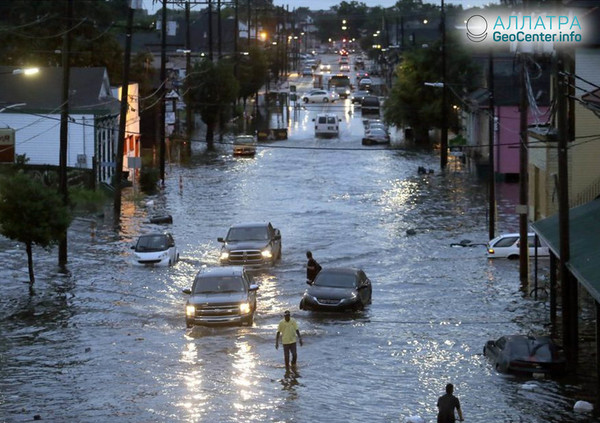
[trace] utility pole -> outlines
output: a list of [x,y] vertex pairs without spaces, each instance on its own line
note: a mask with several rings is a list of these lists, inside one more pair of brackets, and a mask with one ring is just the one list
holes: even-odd
[[249,51],[251,46],[250,35],[251,15],[251,13],[250,0],[247,0],[247,47]]
[[212,21],[212,0],[208,0],[208,33],[209,55],[209,59],[212,63],[213,59],[213,52]]
[[558,148],[558,207],[560,258],[560,275],[562,287],[563,342],[567,354],[568,362],[575,364],[578,345],[578,337],[577,282],[572,276],[567,266],[570,259],[569,194],[568,189],[568,146],[567,97],[566,92],[568,85],[565,75],[567,56],[562,48],[557,50],[556,76]]
[[217,21],[218,43],[218,57],[220,61],[222,58],[222,32],[221,11],[221,0],[217,0]]
[[[190,18],[190,2],[187,0],[185,9],[186,25],[186,78],[190,75],[191,71],[191,41]],[[186,127],[188,140],[188,144],[191,148],[191,135],[194,128],[192,117],[192,110],[191,105],[189,99],[189,93],[186,92],[186,96],[188,99],[186,106]]]
[[[67,0],[66,4],[67,10],[66,17],[65,30],[63,38],[62,63],[63,78],[62,81],[62,97],[60,127],[59,170],[59,191],[62,196],[63,202],[66,207],[69,203],[67,173],[68,134],[69,102],[70,69],[71,27],[73,16],[73,0]],[[58,254],[58,264],[62,267],[66,266],[68,253],[67,231],[66,229],[59,243]]]
[[166,47],[167,25],[167,0],[162,0],[162,15],[161,38],[161,60],[160,81],[161,83],[159,91],[159,111],[159,131],[160,153],[160,176],[162,187],[165,183],[165,138],[166,134],[165,127],[166,105],[165,106],[166,88]]
[[495,219],[496,215],[495,192],[495,111],[494,88],[494,64],[493,51],[489,50],[488,71],[489,110],[488,133],[488,165],[489,169],[488,178],[489,202],[488,201],[489,215],[489,220],[488,235],[490,240],[495,238]]
[[441,0],[441,25],[442,47],[442,81],[443,85],[442,94],[442,111],[441,122],[442,126],[441,131],[440,156],[440,162],[441,170],[445,170],[448,160],[448,138],[447,93],[446,68],[446,39],[445,16],[444,0]]
[[132,30],[134,10],[130,3],[127,16],[126,40],[122,79],[120,114],[118,139],[115,160],[116,158],[115,181],[114,180],[115,187],[114,200],[113,204],[114,210],[114,221],[115,225],[119,225],[121,209],[122,176],[123,172],[123,160],[125,141],[126,124],[129,107],[128,98],[128,92],[132,34]]
[[519,247],[520,277],[521,287],[526,288],[529,284],[529,258],[528,225],[528,136],[527,132],[528,124],[528,105],[526,81],[526,57],[524,53],[521,53],[520,58],[520,134],[519,150],[520,154],[520,172],[519,183],[520,187],[519,216],[519,223],[520,243]]

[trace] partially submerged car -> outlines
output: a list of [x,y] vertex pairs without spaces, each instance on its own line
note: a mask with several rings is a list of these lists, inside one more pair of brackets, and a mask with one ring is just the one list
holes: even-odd
[[256,152],[257,141],[254,136],[250,135],[239,135],[235,137],[233,147],[233,156],[254,156]]
[[331,268],[321,270],[317,275],[312,285],[307,288],[300,303],[300,309],[306,310],[325,311],[352,311],[363,310],[365,306],[371,303],[372,297],[372,287],[371,282],[363,270],[351,268]]
[[243,267],[232,266],[225,268],[220,267],[212,268],[204,268],[199,271],[195,278],[191,289],[183,289],[184,293],[190,295],[185,307],[186,313],[186,327],[190,328],[196,325],[225,324],[243,324],[252,325],[257,305],[256,294],[258,287],[252,280]]
[[170,266],[176,263],[179,259],[179,253],[173,237],[170,233],[153,233],[140,236],[135,245],[130,248],[133,249],[132,262],[137,265]]
[[559,375],[565,372],[566,364],[566,359],[562,348],[555,344],[550,337],[542,336],[508,335],[510,336],[503,336],[496,340],[491,340],[486,343],[483,350],[484,355],[490,358],[496,370],[500,372],[510,372],[549,375]]
[[281,259],[282,248],[281,235],[279,229],[274,228],[270,222],[259,222],[257,223],[244,223],[231,226],[225,238],[219,237],[217,240],[223,244],[220,255],[220,263],[223,265],[237,265],[246,266],[252,268],[259,268],[269,266],[273,266],[277,260]]
[[362,145],[377,145],[390,144],[390,137],[388,132],[386,129],[378,127],[374,127],[366,131],[362,140]]
[[[520,233],[505,233],[493,239],[487,243],[487,258],[499,258],[518,259],[520,254]],[[535,256],[537,250],[538,257],[548,257],[550,253],[547,245],[537,238],[537,243],[535,233],[528,233],[528,242],[529,256],[530,258]]]

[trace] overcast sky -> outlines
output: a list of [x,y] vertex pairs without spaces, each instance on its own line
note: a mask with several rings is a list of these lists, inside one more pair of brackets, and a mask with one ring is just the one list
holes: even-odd
[[[300,7],[307,7],[312,10],[327,10],[334,6],[339,5],[342,0],[274,0],[273,3],[277,6],[284,6],[289,5],[290,10]],[[499,3],[499,0],[445,0],[445,4],[462,4],[464,9],[472,7],[480,7],[492,3]],[[396,5],[396,0],[357,0],[371,7],[378,6],[389,7]],[[142,0],[142,4],[143,8],[147,9],[150,14],[152,14],[159,10],[162,4],[162,0]],[[442,1],[426,0],[425,2],[439,5]],[[244,4],[243,0],[240,0],[240,4]],[[216,0],[212,2],[216,5]]]

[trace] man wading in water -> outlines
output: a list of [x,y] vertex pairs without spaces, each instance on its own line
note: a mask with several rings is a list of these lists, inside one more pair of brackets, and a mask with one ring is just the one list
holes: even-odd
[[284,314],[284,318],[279,323],[276,338],[275,348],[278,349],[279,345],[279,338],[281,333],[286,371],[286,373],[289,372],[290,368],[289,356],[291,352],[292,357],[291,362],[292,370],[295,370],[295,367],[297,359],[296,338],[297,337],[301,346],[303,345],[303,341],[299,332],[296,320],[291,318],[290,311],[286,310]]

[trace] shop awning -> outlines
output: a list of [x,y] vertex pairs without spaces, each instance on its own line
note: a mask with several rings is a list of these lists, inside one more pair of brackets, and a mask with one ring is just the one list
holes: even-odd
[[[596,301],[600,302],[600,198],[586,204],[570,209],[569,213],[570,231],[570,259],[567,263],[568,268]],[[531,224],[534,232],[544,241],[548,244],[551,251],[560,259],[559,223],[558,214]]]

